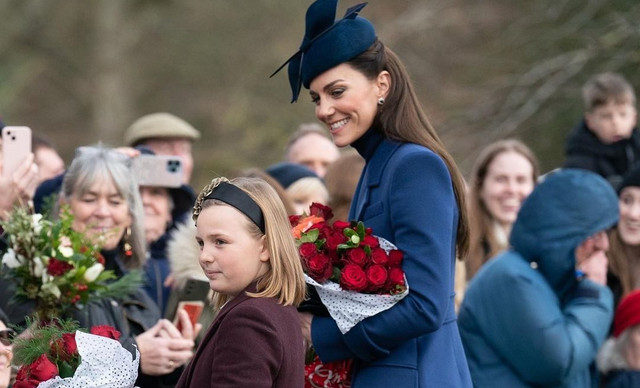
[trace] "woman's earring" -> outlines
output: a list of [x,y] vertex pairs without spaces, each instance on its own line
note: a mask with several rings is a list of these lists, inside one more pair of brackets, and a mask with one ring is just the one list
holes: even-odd
[[131,257],[133,253],[132,250],[132,245],[130,244],[131,234],[131,228],[127,227],[125,232],[124,241],[124,250],[125,256],[130,257]]
[[385,99],[384,97],[380,97],[377,102],[380,106],[384,104],[385,103]]

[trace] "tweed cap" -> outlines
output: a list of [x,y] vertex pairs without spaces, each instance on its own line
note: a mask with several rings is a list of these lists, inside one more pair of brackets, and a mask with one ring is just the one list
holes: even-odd
[[200,132],[184,120],[176,116],[169,113],[159,112],[161,113],[154,113],[143,116],[138,119],[125,131],[124,142],[126,145],[133,146],[139,144],[142,140],[152,138],[185,138],[193,140],[200,138]]
[[362,3],[349,8],[342,19],[335,21],[337,0],[317,0],[307,9],[305,34],[298,52],[297,52],[270,76],[272,76],[279,72],[282,68],[288,64],[289,81],[292,91],[292,102],[296,101],[303,85],[308,89],[312,80],[322,73],[340,64],[351,60],[367,50],[376,41],[376,34],[373,25],[366,19],[358,16],[359,12],[365,7],[367,3]]

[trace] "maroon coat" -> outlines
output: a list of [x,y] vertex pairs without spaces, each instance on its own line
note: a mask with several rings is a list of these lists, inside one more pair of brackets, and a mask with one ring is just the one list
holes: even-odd
[[223,306],[198,348],[194,357],[181,376],[176,388],[194,387],[201,388],[213,387],[217,388],[232,387],[258,387],[303,388],[304,370],[304,357],[303,342],[298,315],[294,307],[280,305],[275,298],[259,298],[249,297],[243,292]]

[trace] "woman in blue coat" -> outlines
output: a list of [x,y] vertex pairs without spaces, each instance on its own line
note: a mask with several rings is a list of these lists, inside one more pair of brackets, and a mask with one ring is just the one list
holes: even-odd
[[463,255],[468,248],[468,227],[464,209],[463,179],[452,158],[445,149],[423,111],[403,66],[395,54],[380,42],[371,23],[357,15],[365,4],[350,8],[344,18],[334,22],[337,0],[318,0],[311,5],[306,14],[306,33],[300,49],[289,61],[289,77],[295,102],[303,85],[309,89],[317,118],[327,126],[337,146],[351,145],[364,157],[366,163],[355,194],[349,217],[362,221],[378,235],[393,243],[404,252],[403,268],[407,276],[410,292],[405,298],[391,308],[362,321],[343,335],[332,318],[300,313],[303,335],[313,344],[322,362],[355,359],[352,387],[471,387],[471,381],[455,317],[453,283],[456,252]]

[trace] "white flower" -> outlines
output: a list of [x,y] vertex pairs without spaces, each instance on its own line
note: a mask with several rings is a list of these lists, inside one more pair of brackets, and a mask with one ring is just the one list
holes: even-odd
[[87,269],[84,275],[84,279],[88,282],[93,282],[100,274],[104,269],[104,267],[101,263],[96,263]]
[[2,258],[2,263],[8,267],[9,268],[16,268],[22,265],[23,265],[24,261],[17,255],[13,249],[9,248]]
[[56,284],[49,282],[51,283],[46,283],[41,286],[41,291],[46,292],[58,298],[61,296],[61,292],[57,285],[54,285]]
[[36,277],[41,277],[43,273],[44,265],[41,258],[39,257],[34,257],[33,261],[34,263],[34,270],[33,275]]
[[32,222],[33,230],[35,234],[39,234],[41,232],[42,226],[40,222],[41,221],[43,217],[42,214],[37,213],[32,215]]
[[64,246],[60,246],[58,249],[60,253],[61,253],[63,257],[68,258],[72,256],[74,252],[73,253],[73,248]]

